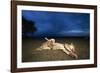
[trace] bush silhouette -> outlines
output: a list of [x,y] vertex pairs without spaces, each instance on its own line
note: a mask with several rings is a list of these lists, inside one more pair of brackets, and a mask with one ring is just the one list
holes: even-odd
[[22,31],[23,37],[28,37],[27,34],[30,33],[31,33],[32,36],[33,34],[36,30],[37,30],[35,26],[35,22],[34,21],[30,21],[26,19],[24,19],[26,18],[22,16]]

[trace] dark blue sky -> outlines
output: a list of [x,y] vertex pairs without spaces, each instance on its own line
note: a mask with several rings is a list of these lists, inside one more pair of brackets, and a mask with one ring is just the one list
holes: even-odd
[[89,26],[90,22],[90,15],[87,13],[76,13],[60,12],[56,12],[40,11],[34,11],[26,10],[22,10],[22,15],[25,19],[35,22],[35,26],[37,29],[37,30],[34,34],[33,32],[33,36],[89,36],[90,24]]

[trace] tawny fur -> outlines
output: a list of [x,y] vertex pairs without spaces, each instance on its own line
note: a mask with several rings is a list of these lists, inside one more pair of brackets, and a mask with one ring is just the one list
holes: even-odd
[[51,50],[56,50],[60,49],[61,50],[68,55],[69,55],[73,57],[78,58],[78,54],[77,56],[76,51],[74,46],[71,42],[71,44],[67,44],[57,43],[56,44],[55,39],[49,39],[45,38],[46,42],[45,42],[41,45],[39,49],[36,50],[47,50],[45,49],[49,50],[53,49]]
[[51,44],[54,42],[51,42],[56,40],[54,39],[49,39],[45,38],[46,42],[45,42],[36,50],[47,50],[45,49],[50,50],[51,48]]

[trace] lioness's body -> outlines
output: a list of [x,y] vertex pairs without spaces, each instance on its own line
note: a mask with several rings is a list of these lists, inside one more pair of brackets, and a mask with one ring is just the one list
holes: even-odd
[[68,55],[72,56],[73,57],[78,58],[77,54],[75,52],[75,48],[73,44],[65,44],[57,43],[56,44],[55,39],[49,39],[45,38],[47,41],[42,44],[38,50],[47,50],[45,49],[50,50],[56,50],[60,49],[61,50]]

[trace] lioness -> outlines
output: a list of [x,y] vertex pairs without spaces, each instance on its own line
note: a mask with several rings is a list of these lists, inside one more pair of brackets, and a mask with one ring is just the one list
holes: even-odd
[[45,38],[46,42],[45,42],[41,45],[39,49],[36,50],[47,50],[45,49],[50,50],[56,50],[60,49],[61,50],[68,55],[76,58],[77,60],[78,57],[76,53],[76,51],[74,46],[71,42],[71,44],[67,44],[57,43],[56,44],[55,39],[51,39]]

